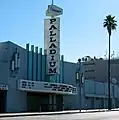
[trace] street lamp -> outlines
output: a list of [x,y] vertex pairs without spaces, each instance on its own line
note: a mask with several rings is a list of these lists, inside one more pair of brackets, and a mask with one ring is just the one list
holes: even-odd
[[81,107],[82,101],[81,102],[82,98],[81,100],[82,95],[81,97],[82,93],[81,95],[81,89],[83,85],[84,81],[84,77],[82,76],[84,76],[82,66],[81,60],[79,58],[78,61],[78,68],[76,72],[76,83],[78,88],[79,102],[79,109],[81,113],[81,110],[82,106]]

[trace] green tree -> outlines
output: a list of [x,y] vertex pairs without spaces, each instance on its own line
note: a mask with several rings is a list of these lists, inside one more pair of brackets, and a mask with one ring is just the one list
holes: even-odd
[[84,62],[85,60],[85,58],[83,56],[81,60]]
[[117,25],[117,21],[115,20],[115,16],[109,15],[105,17],[107,18],[104,19],[103,27],[107,29],[109,37],[109,52],[108,65],[108,109],[111,110],[111,105],[112,103],[111,104],[110,90],[110,81],[111,83],[110,78],[110,41],[112,33],[112,31],[116,30]]

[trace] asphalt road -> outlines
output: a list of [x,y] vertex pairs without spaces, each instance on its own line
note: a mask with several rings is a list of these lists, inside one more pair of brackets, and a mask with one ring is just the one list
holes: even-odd
[[110,112],[102,112],[90,113],[86,113],[72,114],[55,115],[40,116],[32,116],[30,117],[31,116],[25,117],[16,117],[6,118],[8,117],[4,118],[0,118],[0,120],[119,120],[119,111],[112,111]]

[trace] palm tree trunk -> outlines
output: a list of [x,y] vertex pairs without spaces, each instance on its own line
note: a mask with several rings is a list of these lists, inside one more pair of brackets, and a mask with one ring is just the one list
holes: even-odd
[[108,66],[108,110],[111,110],[111,101],[110,88],[110,81],[111,83],[110,78],[110,41],[111,35],[109,33],[109,53]]

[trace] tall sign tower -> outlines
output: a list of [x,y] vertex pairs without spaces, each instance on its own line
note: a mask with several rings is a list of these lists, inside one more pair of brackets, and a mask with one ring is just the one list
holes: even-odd
[[46,11],[46,16],[50,17],[49,18],[44,20],[44,50],[46,51],[46,55],[47,69],[46,74],[51,75],[60,74],[60,18],[59,16],[63,14],[63,9],[55,5],[54,6],[53,0],[52,0],[52,4],[50,5],[48,5],[48,7]]

